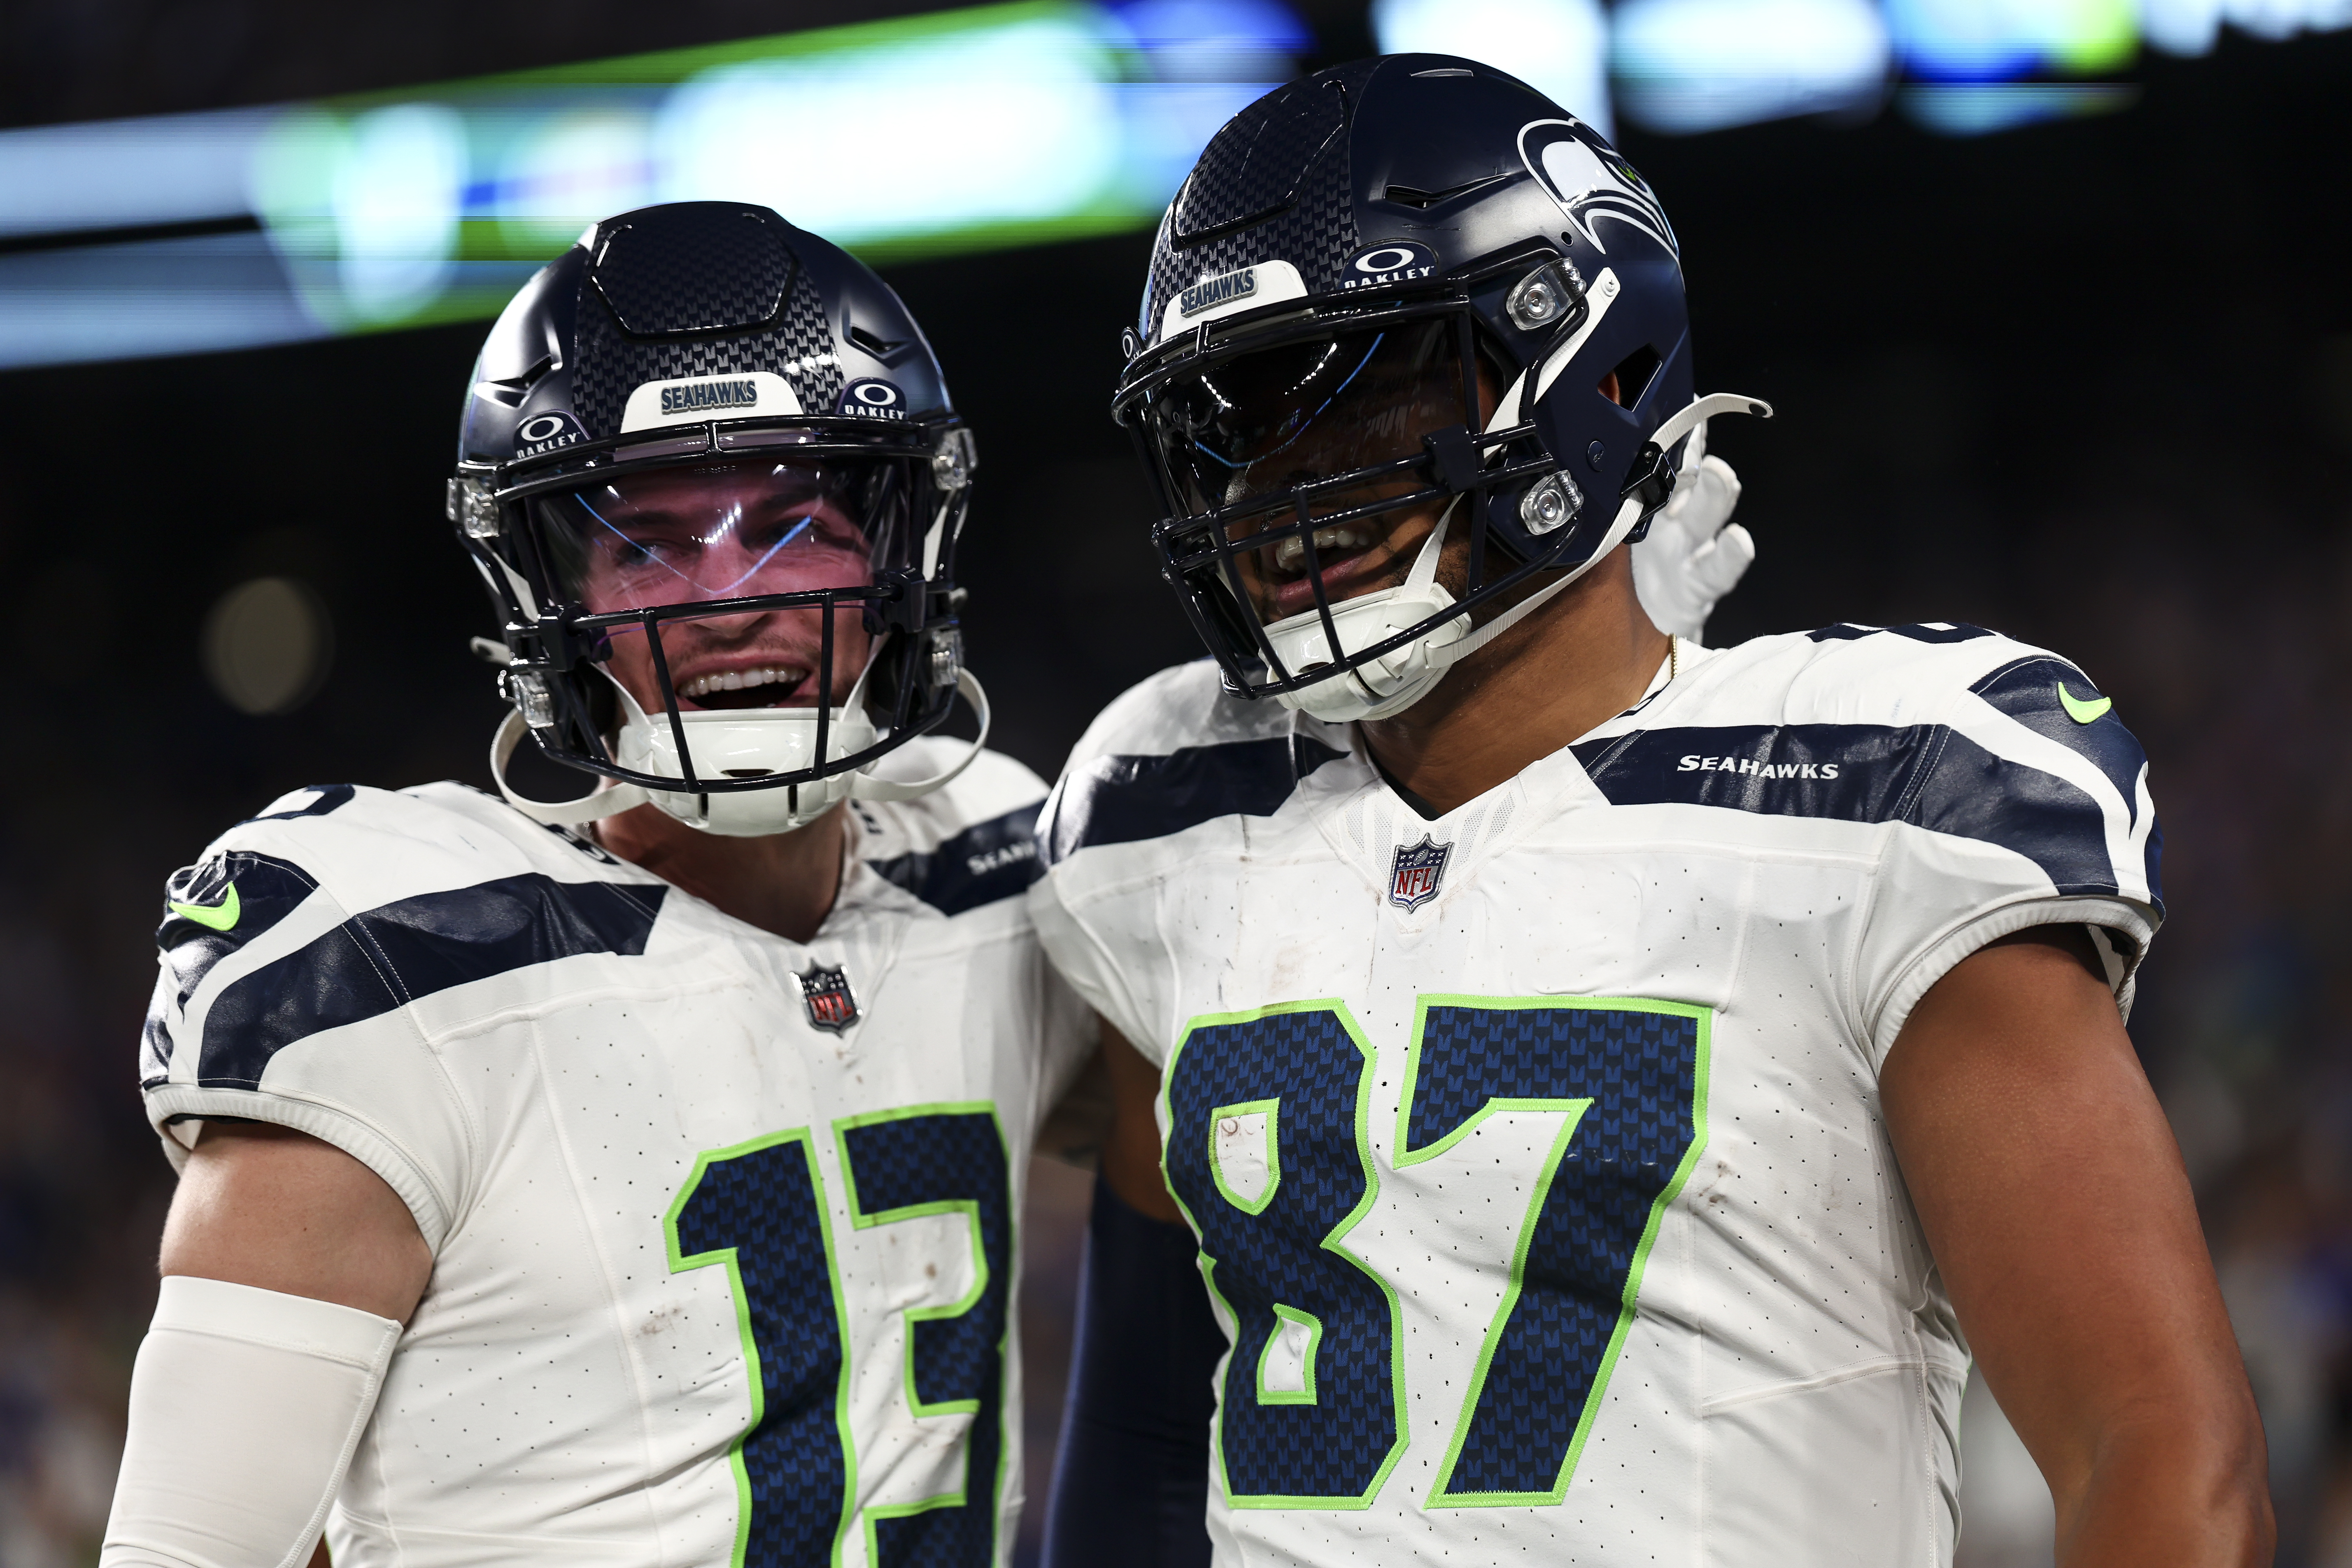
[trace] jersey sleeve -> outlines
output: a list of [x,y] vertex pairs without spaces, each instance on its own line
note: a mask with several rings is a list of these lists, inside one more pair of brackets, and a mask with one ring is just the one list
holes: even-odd
[[479,983],[522,991],[555,960],[583,952],[642,953],[665,889],[607,879],[572,879],[562,858],[590,860],[549,834],[544,844],[502,837],[486,822],[416,796],[342,789],[239,825],[168,882],[158,935],[159,973],[141,1045],[141,1086],[147,1113],[175,1165],[183,1164],[205,1120],[238,1119],[278,1124],[316,1136],[361,1160],[400,1195],[436,1252],[472,1192],[481,1143],[472,1114],[428,1036],[454,1005],[493,1013],[508,997],[491,995]]
[[1870,905],[1861,927],[1853,998],[1875,1063],[1881,1063],[1920,997],[1964,958],[1989,942],[2032,926],[2078,923],[2089,928],[2122,1010],[2127,1015],[2136,969],[2163,917],[2158,870],[2161,841],[2143,750],[2104,695],[2072,662],[1996,637],[1918,656],[1948,679],[1939,724],[1927,726],[1882,842]]

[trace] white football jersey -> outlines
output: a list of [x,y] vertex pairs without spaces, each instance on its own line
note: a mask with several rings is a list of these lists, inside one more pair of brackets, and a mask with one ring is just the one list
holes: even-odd
[[[1005,1560],[1021,1500],[1019,1364],[1010,1310],[1025,1169],[1034,1128],[1091,1046],[1092,1020],[1042,960],[1021,894],[1034,875],[1034,821],[1045,785],[1016,762],[986,755],[948,788],[911,804],[856,805],[839,901],[807,946],[761,931],[572,835],[540,826],[496,799],[452,783],[394,793],[347,786],[298,792],[226,834],[172,882],[142,1073],[147,1111],[177,1163],[205,1117],[253,1118],[311,1132],[363,1160],[407,1202],[436,1259],[328,1528],[336,1568],[513,1564],[987,1564]],[[935,772],[961,743],[914,741],[902,766]]]
[[2156,828],[2140,748],[2075,667],[1978,628],[1932,625],[1767,637],[1719,653],[1686,647],[1639,706],[1475,800],[1427,822],[1383,784],[1349,730],[1223,697],[1207,663],[1166,671],[1119,700],[1080,743],[1040,825],[1048,872],[1030,894],[1049,956],[1117,1028],[1164,1069],[1160,1115],[1168,1182],[1200,1238],[1202,1269],[1233,1346],[1220,1370],[1210,1526],[1220,1564],[1639,1563],[1704,1568],[1948,1563],[1957,1530],[1955,1427],[1969,1357],[1894,1162],[1876,1095],[1877,1070],[1915,1002],[1958,960],[1996,936],[2053,921],[2092,925],[2120,996],[2158,920]]

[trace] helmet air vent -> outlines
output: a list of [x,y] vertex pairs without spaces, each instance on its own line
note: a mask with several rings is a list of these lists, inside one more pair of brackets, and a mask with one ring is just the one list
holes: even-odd
[[[1390,203],[1420,209],[1427,209],[1507,182],[1513,176],[1498,174],[1481,178],[1438,190],[1427,190],[1403,184],[1391,184],[1384,188],[1381,199]],[[1467,71],[1451,74],[1468,75]],[[1415,73],[1421,75],[1440,73]]]
[[1627,355],[1613,370],[1617,384],[1617,402],[1628,409],[1637,406],[1661,365],[1661,358],[1654,347],[1644,343]]

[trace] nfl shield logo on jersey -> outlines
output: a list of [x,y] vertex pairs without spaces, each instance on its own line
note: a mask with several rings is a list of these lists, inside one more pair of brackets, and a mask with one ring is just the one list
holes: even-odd
[[1396,849],[1388,901],[1405,910],[1412,911],[1437,896],[1452,845],[1435,845],[1426,833],[1418,844]]
[[814,963],[797,976],[811,1026],[840,1035],[859,1019],[859,1011],[844,967],[828,967]]

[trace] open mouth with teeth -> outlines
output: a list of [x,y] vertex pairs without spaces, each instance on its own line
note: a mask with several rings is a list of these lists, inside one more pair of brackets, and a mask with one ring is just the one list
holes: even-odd
[[1294,534],[1259,552],[1271,594],[1268,619],[1277,620],[1311,611],[1315,605],[1314,582],[1319,577],[1327,598],[1333,604],[1390,584],[1399,574],[1402,544],[1418,545],[1426,530],[1409,527],[1399,531],[1408,536],[1402,543],[1396,535],[1367,522],[1316,528],[1313,537],[1318,571],[1310,578],[1305,540]]
[[676,689],[682,710],[740,710],[807,705],[814,700],[814,688],[808,669],[788,666],[767,666],[751,668],[707,671],[680,681]]

